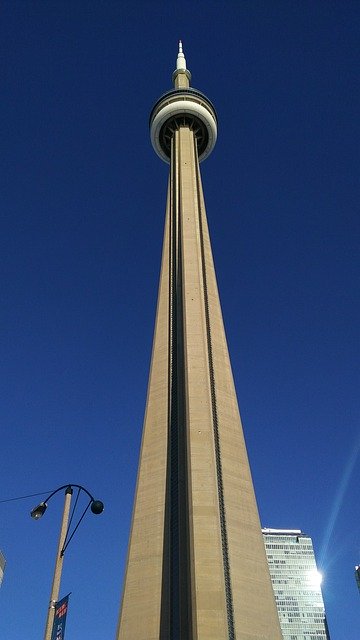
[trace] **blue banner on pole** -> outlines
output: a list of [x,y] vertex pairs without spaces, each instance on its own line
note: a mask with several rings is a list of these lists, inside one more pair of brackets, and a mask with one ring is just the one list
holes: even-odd
[[55,611],[53,627],[52,633],[51,640],[64,640],[65,627],[68,604],[69,594],[63,598],[55,604]]

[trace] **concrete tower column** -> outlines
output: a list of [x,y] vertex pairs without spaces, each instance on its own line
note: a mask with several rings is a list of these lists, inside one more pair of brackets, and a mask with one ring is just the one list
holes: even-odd
[[224,329],[208,230],[199,163],[211,153],[217,138],[217,117],[213,105],[201,92],[189,87],[190,76],[180,42],[176,69],[173,75],[175,89],[166,94],[155,104],[150,117],[151,140],[157,154],[170,165],[170,171],[159,295],[145,418],[121,612],[117,636],[119,640],[281,640],[281,632],[270,579],[252,481],[239,413]]

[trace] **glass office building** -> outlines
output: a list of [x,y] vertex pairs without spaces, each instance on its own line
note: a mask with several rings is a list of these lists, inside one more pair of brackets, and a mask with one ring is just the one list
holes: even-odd
[[360,592],[360,566],[358,565],[356,566],[355,567],[355,576],[356,582],[359,590]]
[[6,563],[5,558],[0,550],[0,586],[3,578],[3,577],[5,566]]
[[281,628],[284,640],[330,640],[326,619],[323,599],[320,585],[321,577],[317,569],[312,542],[311,538],[300,530],[262,529],[269,568],[275,596]]

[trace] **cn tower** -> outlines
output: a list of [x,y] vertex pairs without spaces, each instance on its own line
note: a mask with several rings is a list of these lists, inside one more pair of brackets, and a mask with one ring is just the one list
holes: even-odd
[[282,640],[268,567],[226,341],[208,230],[199,163],[213,151],[217,136],[217,116],[214,106],[204,94],[190,86],[191,74],[188,70],[180,41],[176,69],[173,74],[174,87],[157,101],[150,114],[150,134],[154,150],[170,167],[162,261],[151,365],[135,499],[117,640]]

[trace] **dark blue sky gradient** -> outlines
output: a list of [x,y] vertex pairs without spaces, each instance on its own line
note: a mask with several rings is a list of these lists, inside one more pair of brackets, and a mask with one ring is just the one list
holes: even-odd
[[[3,0],[0,26],[1,76],[0,297],[0,357],[1,499],[50,490],[69,482],[81,484],[107,504],[102,516],[87,515],[66,554],[61,595],[72,592],[66,634],[75,640],[111,640],[115,635],[142,425],[158,283],[168,169],[151,150],[147,118],[156,99],[170,87],[180,37],[195,86],[215,103],[219,120],[218,142],[212,155],[201,167],[225,324],[262,523],[267,527],[301,528],[311,535],[324,578],[323,589],[332,640],[358,640],[359,599],[353,574],[354,565],[360,563],[359,490],[359,332],[360,318],[359,289],[359,63],[360,9],[359,2],[256,2],[41,2]],[[38,640],[43,632],[63,499],[57,495],[40,523],[27,515],[38,499],[0,503],[0,546],[8,561],[0,594],[1,638]]]

